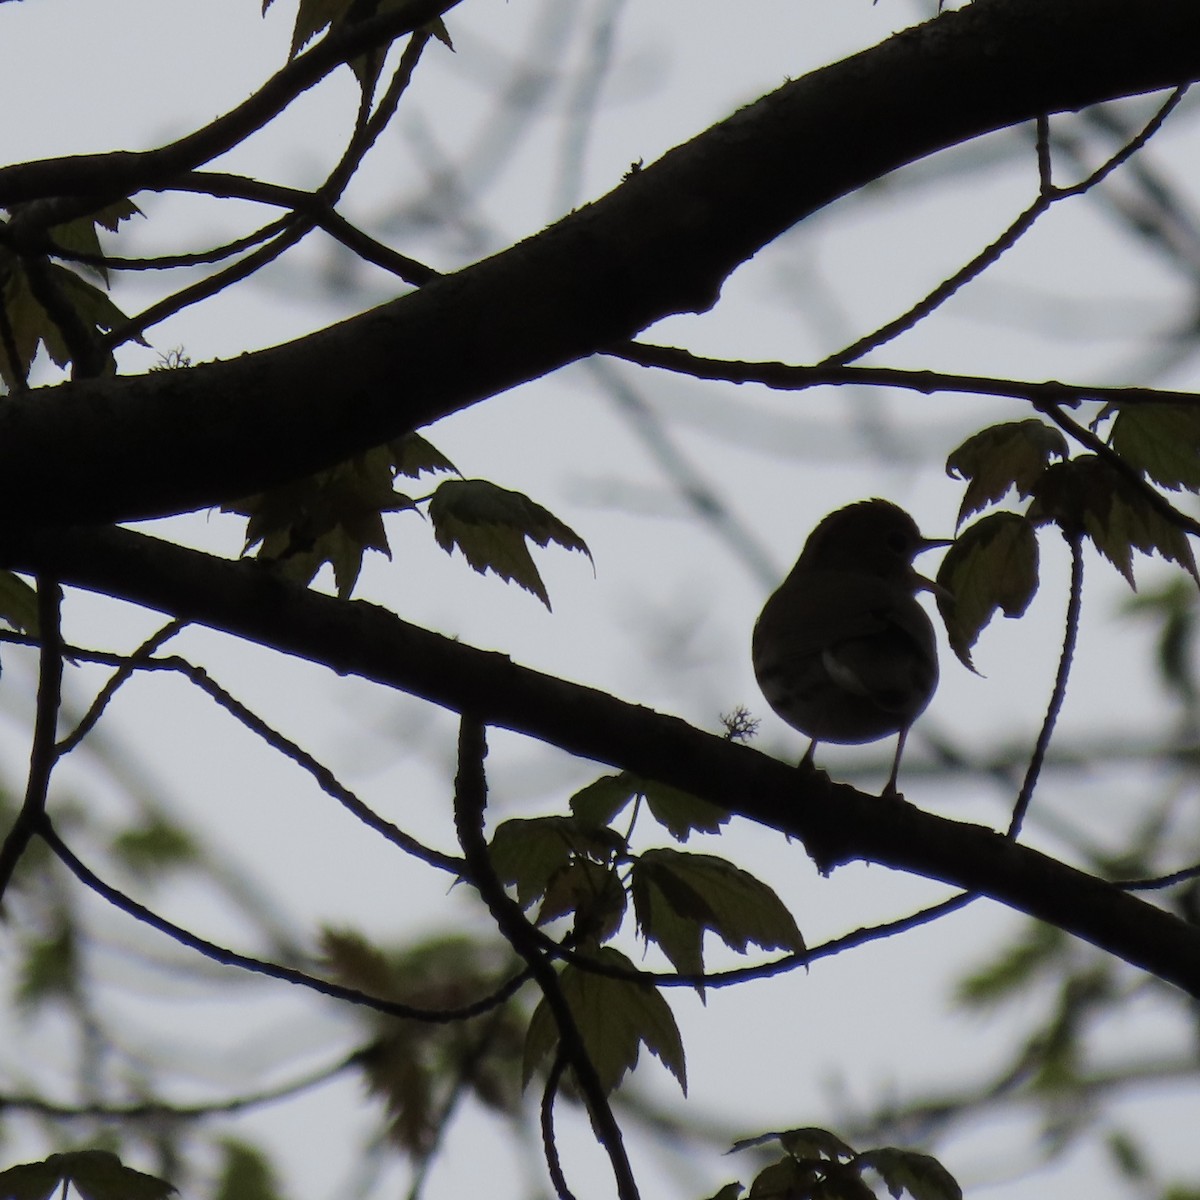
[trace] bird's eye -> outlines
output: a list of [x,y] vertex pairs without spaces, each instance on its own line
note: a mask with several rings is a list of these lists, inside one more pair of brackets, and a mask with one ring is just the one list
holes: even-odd
[[896,554],[902,556],[906,556],[910,551],[910,541],[903,531],[897,530],[890,533],[887,538],[887,545],[889,549]]

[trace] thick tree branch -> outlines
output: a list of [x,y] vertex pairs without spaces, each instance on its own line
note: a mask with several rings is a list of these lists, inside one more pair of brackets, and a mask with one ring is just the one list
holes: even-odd
[[9,399],[0,408],[0,515],[29,522],[107,521],[179,511],[229,500],[319,468],[626,339],[668,314],[710,308],[730,272],[789,227],[820,207],[906,163],[1000,127],[1122,96],[1174,86],[1200,76],[1200,4],[1184,0],[978,0],[974,4],[788,84],[635,174],[610,194],[527,241],[371,312],[286,346],[185,370],[114,380],[90,380]]
[[0,565],[52,573],[63,582],[127,599],[349,673],[408,692],[491,725],[515,730],[579,756],[633,771],[686,790],[800,839],[824,870],[855,860],[874,862],[978,892],[1062,928],[1200,998],[1200,928],[987,828],[936,817],[899,800],[883,800],[828,781],[659,713],[520,666],[503,654],[485,652],[413,626],[374,604],[341,602],[291,584],[258,562],[222,560],[121,529],[0,536]]

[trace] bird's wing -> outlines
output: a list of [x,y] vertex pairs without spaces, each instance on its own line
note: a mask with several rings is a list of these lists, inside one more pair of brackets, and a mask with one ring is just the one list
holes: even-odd
[[771,645],[773,658],[801,658],[819,654],[835,646],[895,630],[910,638],[918,647],[933,648],[932,630],[924,613],[908,593],[892,584],[867,576],[854,576],[853,587],[847,587],[844,574],[833,572],[809,571],[799,580],[788,579],[768,601],[754,630],[754,646]]

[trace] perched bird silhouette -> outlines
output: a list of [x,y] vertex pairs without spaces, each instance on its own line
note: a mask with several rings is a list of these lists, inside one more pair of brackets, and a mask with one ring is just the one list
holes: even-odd
[[915,597],[918,590],[939,590],[938,585],[918,574],[911,563],[924,550],[949,544],[948,540],[925,538],[908,512],[885,500],[873,499],[846,506],[825,517],[810,534],[792,571],[767,601],[753,630],[752,663],[765,698],[783,720],[812,739],[801,765],[811,765],[818,742],[858,744],[898,734],[896,754],[884,794],[894,794],[901,755],[909,728],[929,703],[939,680],[934,626]]

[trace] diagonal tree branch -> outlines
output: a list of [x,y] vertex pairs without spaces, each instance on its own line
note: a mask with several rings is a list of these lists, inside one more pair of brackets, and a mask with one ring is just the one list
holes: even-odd
[[631,176],[613,192],[521,244],[354,319],[289,344],[224,362],[124,379],[89,380],[10,398],[0,406],[0,515],[26,522],[110,521],[186,510],[232,499],[323,467],[633,336],[665,315],[711,308],[727,275],[766,244],[816,209],[913,160],[1002,127],[1113,98],[1173,86],[1200,76],[1200,6],[1185,0],[978,0],[970,5],[784,86]]
[[0,566],[49,572],[64,582],[119,597],[416,695],[490,725],[520,732],[578,756],[613,765],[684,789],[762,824],[798,837],[824,872],[851,861],[874,862],[978,892],[1059,927],[1200,998],[1200,929],[1109,884],[1007,839],[992,829],[929,815],[904,802],[867,795],[690,726],[683,721],[517,665],[503,654],[482,651],[403,622],[391,612],[364,602],[347,603],[292,585],[258,562],[223,560],[122,529],[75,529],[46,534],[0,535]]

